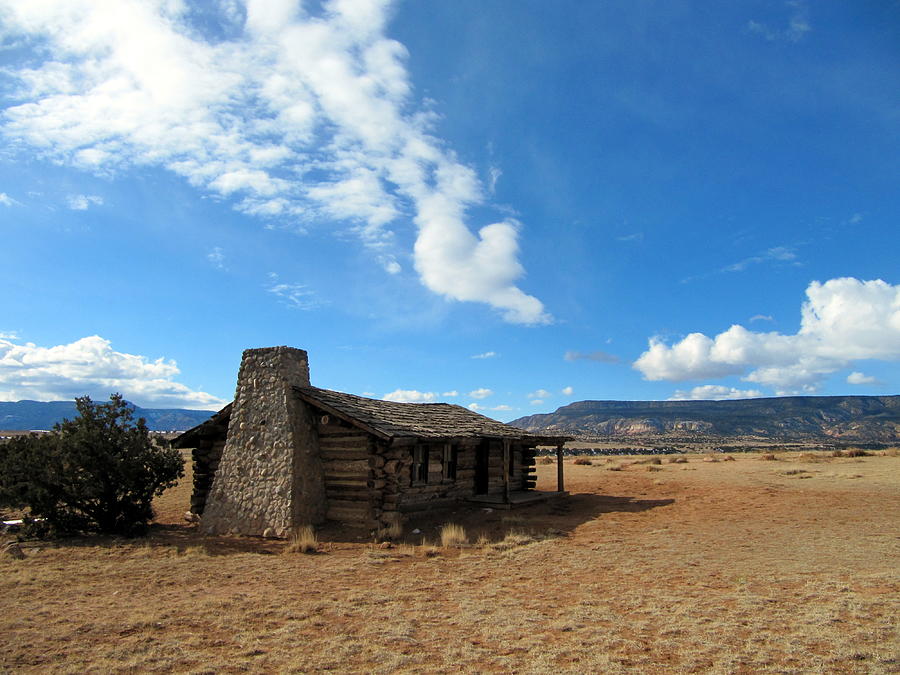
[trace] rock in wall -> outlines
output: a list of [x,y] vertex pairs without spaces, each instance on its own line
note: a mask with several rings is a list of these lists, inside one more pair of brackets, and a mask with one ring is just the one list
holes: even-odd
[[244,350],[226,441],[201,520],[201,529],[210,534],[234,533],[247,535],[286,536],[294,526],[323,522],[326,505],[323,476],[316,432],[306,405],[295,396],[292,386],[309,386],[308,358],[305,351],[287,347]]

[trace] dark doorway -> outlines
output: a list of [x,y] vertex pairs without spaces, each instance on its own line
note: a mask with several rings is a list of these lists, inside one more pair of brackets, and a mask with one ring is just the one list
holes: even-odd
[[489,458],[490,442],[486,438],[476,447],[475,456],[474,495],[487,495],[489,482]]

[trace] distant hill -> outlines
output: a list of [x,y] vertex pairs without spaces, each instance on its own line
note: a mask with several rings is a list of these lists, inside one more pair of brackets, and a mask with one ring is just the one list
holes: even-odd
[[[16,402],[0,402],[0,430],[50,430],[56,422],[60,422],[65,418],[72,419],[78,415],[73,401],[62,401],[44,402],[25,400]],[[182,431],[193,427],[209,418],[215,411],[206,411],[182,409],[148,409],[135,406],[134,418],[144,417],[149,429],[156,431]]]
[[576,436],[600,436],[623,437],[642,435],[678,435],[753,436],[786,439],[826,438],[854,441],[900,442],[900,396],[802,396],[737,400],[707,401],[581,401],[557,409],[554,413],[532,415],[513,420],[510,424],[529,431],[558,433]]

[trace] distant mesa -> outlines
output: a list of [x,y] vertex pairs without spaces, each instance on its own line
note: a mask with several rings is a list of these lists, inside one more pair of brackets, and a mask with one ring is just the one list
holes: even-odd
[[705,401],[582,401],[563,406],[552,413],[531,415],[514,420],[510,424],[531,432],[542,432],[587,437],[624,437],[646,435],[674,436],[697,435],[726,436],[753,436],[777,439],[829,439],[859,442],[900,442],[900,396],[802,396],[739,400]]
[[[62,422],[64,418],[73,419],[78,416],[74,401],[62,401],[44,402],[25,400],[16,402],[0,402],[0,430],[49,430],[57,423]],[[217,411],[208,411],[181,409],[149,409],[134,406],[134,419],[142,417],[146,420],[148,428],[153,431],[183,431],[198,425],[213,415]]]

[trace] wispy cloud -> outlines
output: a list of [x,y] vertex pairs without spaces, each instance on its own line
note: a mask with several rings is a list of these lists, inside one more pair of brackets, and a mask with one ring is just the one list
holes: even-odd
[[67,198],[67,205],[70,210],[86,210],[93,205],[98,206],[102,205],[104,201],[102,197],[97,195],[69,195]]
[[527,397],[530,398],[544,399],[552,396],[551,392],[542,388],[528,394],[527,393]]
[[488,351],[483,353],[482,353],[471,356],[470,358],[475,359],[488,359],[497,357],[499,355],[494,351]]
[[101,174],[159,166],[181,176],[201,190],[230,200],[241,212],[290,224],[326,224],[337,220],[353,229],[388,273],[399,273],[393,229],[412,222],[417,230],[412,262],[423,284],[433,292],[454,301],[487,303],[512,323],[538,324],[552,321],[541,302],[517,286],[524,273],[517,244],[521,226],[513,217],[478,227],[469,218],[470,209],[485,202],[486,192],[473,169],[463,164],[434,132],[436,116],[414,96],[406,66],[407,48],[384,34],[392,3],[327,0],[315,12],[296,2],[227,2],[212,6],[227,38],[206,39],[208,26],[198,20],[189,3],[119,0],[114,9],[93,0],[69,0],[61,3],[0,0],[6,30],[39,47],[6,73],[18,78],[17,104],[6,109],[0,122],[3,135],[45,158]]
[[214,247],[206,256],[209,262],[218,269],[222,270],[226,269],[225,262],[225,255],[223,249],[220,247]]
[[757,314],[749,318],[750,323],[760,321],[773,322],[774,318],[770,315]]
[[786,4],[789,14],[786,20],[786,25],[779,27],[774,27],[766,23],[753,20],[748,21],[747,29],[750,33],[758,35],[771,42],[775,41],[797,43],[804,39],[812,29],[809,16],[809,12],[806,2],[799,0],[789,0]]
[[317,299],[315,292],[305,284],[293,283],[286,283],[279,281],[279,276],[275,273],[269,273],[269,283],[265,290],[277,297],[281,303],[293,309],[304,310],[311,310],[320,307],[323,303]]
[[7,206],[5,207],[10,207],[14,205],[20,205],[20,202],[14,199],[7,194],[0,191],[0,205]]
[[202,391],[196,391],[174,380],[180,372],[175,361],[162,358],[152,360],[144,356],[115,351],[108,340],[96,335],[83,338],[68,344],[44,347],[33,344],[13,344],[11,334],[5,334],[9,337],[0,337],[0,400],[12,401],[25,399],[40,400],[70,400],[77,396],[88,395],[99,400],[105,399],[112,393],[119,392],[129,400],[141,406],[174,407],[201,409],[217,409],[226,404],[224,400]]
[[486,398],[490,396],[494,393],[492,389],[486,388],[479,388],[469,392],[468,396],[472,398],[478,399],[482,399]]
[[640,242],[644,240],[644,232],[637,232],[633,233],[616,237],[616,240],[622,242]]
[[585,360],[606,363],[618,363],[622,360],[618,356],[599,350],[588,352],[582,352],[574,350],[565,351],[564,360],[572,362],[572,361]]
[[742,260],[722,268],[721,271],[726,272],[738,272],[746,270],[750,266],[768,262],[795,262],[797,258],[795,251],[791,247],[779,246],[771,248],[760,254],[748,257]]
[[11,340],[19,340],[18,332],[11,331],[13,332],[0,332],[0,339]]

